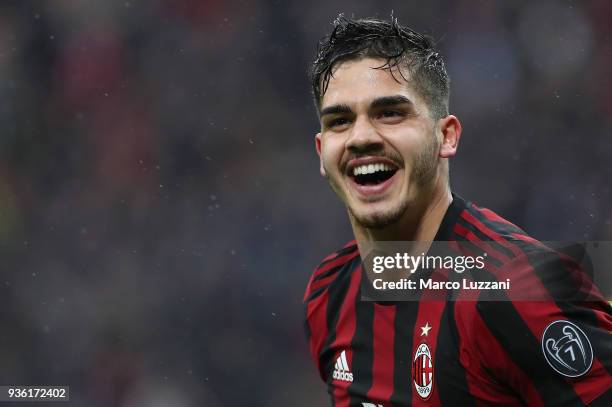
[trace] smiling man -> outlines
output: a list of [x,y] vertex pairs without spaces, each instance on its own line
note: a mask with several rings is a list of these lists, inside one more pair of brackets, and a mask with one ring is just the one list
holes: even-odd
[[[313,273],[305,293],[306,325],[310,350],[335,406],[486,405],[569,405],[608,404],[612,396],[612,312],[593,287],[585,283],[576,293],[589,292],[589,302],[557,301],[548,273],[552,266],[561,271],[571,262],[565,255],[541,245],[512,223],[450,192],[448,159],[456,155],[461,132],[461,122],[448,112],[449,80],[442,58],[430,39],[397,23],[371,19],[353,20],[340,17],[335,21],[333,32],[321,41],[311,74],[315,103],[319,113],[321,129],[314,139],[320,160],[320,171],[347,209],[355,239],[323,260]],[[391,302],[362,301],[363,255],[378,241],[465,241],[489,251],[486,271],[494,281],[507,269],[525,286],[536,287],[542,295],[538,303],[508,299],[504,301],[432,301],[422,295],[419,301]]]
[[[446,101],[441,99],[439,109],[430,108],[415,88],[396,78],[403,78],[402,65],[380,70],[385,61],[367,57],[359,60],[347,61],[338,66],[329,81],[320,112],[322,130],[316,137],[317,150],[321,157],[321,173],[329,179],[331,186],[348,207],[351,221],[355,229],[368,234],[373,230],[380,239],[388,236],[397,240],[433,239],[432,226],[439,222],[452,198],[448,184],[448,162],[440,159],[454,156],[461,131],[460,123],[454,116],[445,114],[443,118],[439,117]],[[430,225],[420,223],[428,220]]]

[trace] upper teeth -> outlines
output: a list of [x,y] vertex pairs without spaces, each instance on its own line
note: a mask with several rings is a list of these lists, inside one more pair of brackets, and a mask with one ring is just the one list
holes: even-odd
[[372,174],[378,171],[392,171],[393,169],[392,167],[386,164],[382,163],[375,164],[371,164],[358,166],[353,169],[353,175],[355,176],[359,175]]

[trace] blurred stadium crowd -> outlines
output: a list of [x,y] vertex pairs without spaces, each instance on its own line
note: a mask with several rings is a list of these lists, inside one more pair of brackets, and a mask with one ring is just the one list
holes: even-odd
[[305,72],[319,40],[337,14],[388,18],[392,10],[402,23],[433,35],[446,59],[452,82],[451,111],[462,120],[464,130],[459,153],[450,166],[454,191],[502,214],[541,239],[611,240],[612,67],[612,3],[605,1],[434,1],[350,2],[323,2],[187,0],[121,1],[56,0],[43,2],[2,1],[0,12],[0,384],[71,385],[71,406],[320,406],[328,400],[308,355],[303,333],[301,299],[310,271],[323,256],[352,238],[345,213],[319,174],[313,139],[318,125]]

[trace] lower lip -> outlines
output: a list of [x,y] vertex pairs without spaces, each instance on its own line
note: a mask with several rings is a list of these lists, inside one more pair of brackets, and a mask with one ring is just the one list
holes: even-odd
[[397,170],[390,178],[378,184],[368,185],[362,185],[355,182],[354,178],[349,176],[350,182],[355,190],[356,190],[363,196],[368,197],[372,197],[380,195],[384,193],[391,185],[398,174],[399,170]]

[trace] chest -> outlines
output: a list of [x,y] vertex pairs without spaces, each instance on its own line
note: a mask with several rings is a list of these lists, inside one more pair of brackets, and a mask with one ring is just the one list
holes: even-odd
[[338,315],[334,331],[330,332],[329,347],[322,355],[320,362],[325,369],[329,392],[336,402],[365,403],[361,405],[417,405],[421,402],[431,403],[437,399],[438,381],[443,380],[447,383],[460,382],[463,369],[459,361],[459,349],[449,319],[449,311],[447,302],[409,302],[387,305],[371,302],[356,301]]

